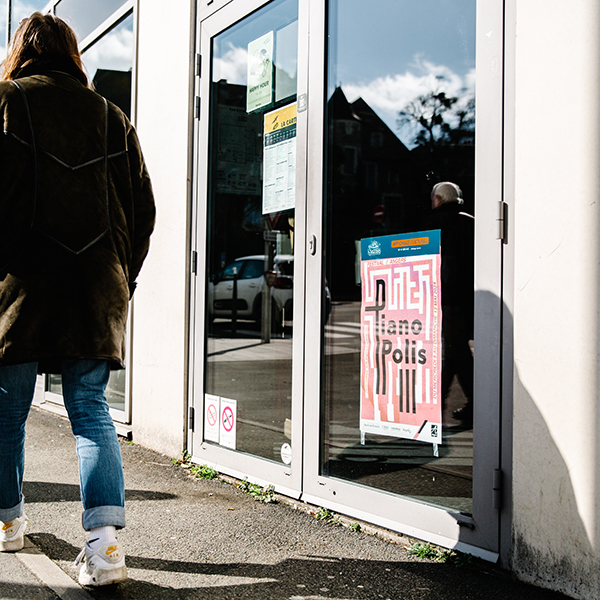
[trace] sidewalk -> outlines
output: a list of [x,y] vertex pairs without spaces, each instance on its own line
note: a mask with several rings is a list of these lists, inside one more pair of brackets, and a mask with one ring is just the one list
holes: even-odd
[[30,522],[28,538],[36,546],[15,554],[0,553],[0,599],[82,600],[101,599],[244,599],[287,600],[414,599],[557,600],[565,596],[518,583],[483,562],[468,570],[410,556],[406,551],[407,540],[398,536],[396,542],[319,519],[286,503],[261,504],[227,481],[192,479],[186,469],[173,465],[168,458],[135,445],[121,443],[125,470],[128,527],[119,534],[127,555],[129,581],[115,586],[82,589],[76,582],[77,568],[72,564],[84,541],[74,441],[67,420],[34,407],[28,423],[24,493]]

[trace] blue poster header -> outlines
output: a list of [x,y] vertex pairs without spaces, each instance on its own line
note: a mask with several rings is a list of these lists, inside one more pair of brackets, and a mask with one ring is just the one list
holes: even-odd
[[428,231],[415,232],[361,239],[361,260],[366,260],[385,259],[405,256],[433,255],[440,253],[440,230],[432,230]]

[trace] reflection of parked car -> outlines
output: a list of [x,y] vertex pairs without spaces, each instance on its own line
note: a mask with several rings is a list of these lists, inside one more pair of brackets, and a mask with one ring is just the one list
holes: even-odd
[[[233,310],[234,273],[237,278],[237,319],[250,319],[260,322],[262,315],[262,296],[265,279],[265,255],[254,255],[239,258],[227,266],[220,272],[212,277],[208,289],[208,307],[209,317],[213,319],[218,317],[231,319]],[[293,255],[279,255],[275,257],[273,271],[266,274],[271,288],[274,320],[281,325],[283,321],[287,322],[292,320],[293,295]]]

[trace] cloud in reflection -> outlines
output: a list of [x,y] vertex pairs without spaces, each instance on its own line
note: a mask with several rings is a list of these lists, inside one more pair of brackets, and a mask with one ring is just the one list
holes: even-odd
[[133,53],[133,24],[132,19],[130,16],[120,25],[101,38],[85,51],[82,56],[85,67],[92,80],[98,68],[119,71],[128,71],[132,69]]
[[392,74],[371,80],[358,83],[344,83],[342,87],[347,98],[351,102],[358,98],[362,98],[402,140],[407,146],[414,137],[416,130],[409,125],[405,125],[399,130],[397,125],[398,113],[410,102],[422,95],[432,92],[444,92],[448,96],[458,97],[457,109],[464,107],[470,99],[474,97],[475,89],[475,69],[471,69],[463,77],[446,66],[436,64],[417,55],[408,69],[403,73]]
[[229,42],[228,47],[222,57],[214,57],[213,64],[214,81],[227,80],[228,83],[233,84],[246,85],[247,75],[248,53],[247,48],[238,47]]

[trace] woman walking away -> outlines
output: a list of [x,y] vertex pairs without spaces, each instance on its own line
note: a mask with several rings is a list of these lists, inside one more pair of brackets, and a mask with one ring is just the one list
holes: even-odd
[[134,129],[122,111],[89,88],[73,30],[55,15],[36,13],[21,22],[10,43],[0,83],[0,115],[4,121],[0,143],[0,432],[0,552],[21,550],[27,522],[22,493],[25,429],[38,373],[61,373],[64,401],[76,440],[83,508],[82,525],[90,535],[77,561],[82,562],[78,581],[85,585],[103,585],[126,580],[125,558],[115,532],[125,526],[123,474],[120,447],[104,393],[111,369],[124,368],[125,332],[128,304],[148,249],[155,218],[155,208],[150,181]]

